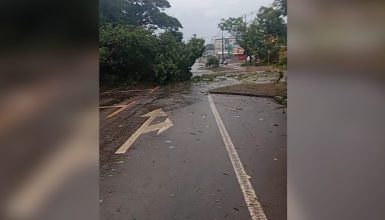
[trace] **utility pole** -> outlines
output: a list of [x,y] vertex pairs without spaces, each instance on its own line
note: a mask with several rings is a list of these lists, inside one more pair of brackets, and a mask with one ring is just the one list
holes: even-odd
[[[244,15],[245,21],[245,38],[247,34],[247,14]],[[245,48],[247,52],[246,54],[248,58],[249,54],[250,56],[249,46],[246,41],[246,48]],[[250,58],[250,64],[251,62],[251,56]]]
[[222,31],[222,62],[223,62],[225,58],[224,57],[224,39],[223,28]]
[[245,32],[247,35],[247,14],[244,15],[245,21]]

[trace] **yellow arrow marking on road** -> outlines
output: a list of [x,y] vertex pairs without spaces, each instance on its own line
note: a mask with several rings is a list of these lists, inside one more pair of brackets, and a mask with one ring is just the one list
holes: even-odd
[[173,126],[173,124],[171,120],[167,118],[164,122],[158,123],[159,124],[150,125],[153,120],[157,117],[164,117],[168,115],[161,109],[157,109],[142,116],[143,117],[149,117],[133,135],[114,153],[117,154],[123,154],[127,151],[140,135],[146,133],[158,130],[157,135],[161,134],[163,132]]

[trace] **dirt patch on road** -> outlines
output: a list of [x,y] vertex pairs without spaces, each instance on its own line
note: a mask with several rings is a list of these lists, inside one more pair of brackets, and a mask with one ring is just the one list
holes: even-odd
[[207,68],[210,70],[214,72],[218,72],[229,71],[235,71],[235,69],[225,66],[223,67],[211,68]]
[[209,92],[215,94],[221,94],[242,95],[264,97],[288,96],[287,95],[287,83],[286,83],[280,82],[282,83],[254,84],[241,84],[223,87],[210,90]]

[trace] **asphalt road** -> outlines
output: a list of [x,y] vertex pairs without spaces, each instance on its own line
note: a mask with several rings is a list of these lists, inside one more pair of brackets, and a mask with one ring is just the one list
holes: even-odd
[[[108,113],[101,111],[100,152],[101,163],[100,192],[101,220],[149,220],[192,219],[196,220],[211,219],[223,219],[246,220],[251,218],[241,187],[227,151],[216,120],[210,107],[208,95],[201,91],[206,86],[192,85],[186,85],[176,88],[161,88],[158,92],[141,98],[136,105],[109,119],[104,116]],[[272,220],[286,219],[286,115],[277,103],[267,98],[219,95],[211,95],[220,116],[252,186],[267,218]],[[164,122],[168,117],[174,125],[159,135],[155,131],[143,134],[133,143],[126,153],[120,155],[114,154],[147,119],[140,116],[160,108],[168,115],[154,119],[153,124]]]

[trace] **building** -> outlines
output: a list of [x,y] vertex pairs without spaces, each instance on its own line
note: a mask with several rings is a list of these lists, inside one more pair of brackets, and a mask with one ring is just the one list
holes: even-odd
[[[223,38],[223,42],[224,50],[225,54],[229,54],[229,51],[232,51],[233,48],[238,47],[237,43],[236,45],[236,39],[231,37],[225,37],[227,38]],[[217,54],[222,53],[222,38],[219,38],[214,40],[215,53]]]
[[203,57],[207,57],[205,58],[209,57],[214,56],[216,55],[215,51],[215,47],[214,44],[208,44],[205,46],[205,50],[203,54]]
[[231,60],[235,62],[244,61],[246,60],[246,56],[245,51],[243,48],[239,47],[235,48],[234,47],[232,54]]
[[[235,38],[231,37],[225,37],[227,38],[223,38],[224,55],[225,59],[228,59],[232,61],[241,61],[246,59],[246,57],[244,54],[244,49],[240,47],[237,43]],[[219,38],[214,40],[215,53],[218,58],[222,60],[223,55],[222,54],[222,38]]]

